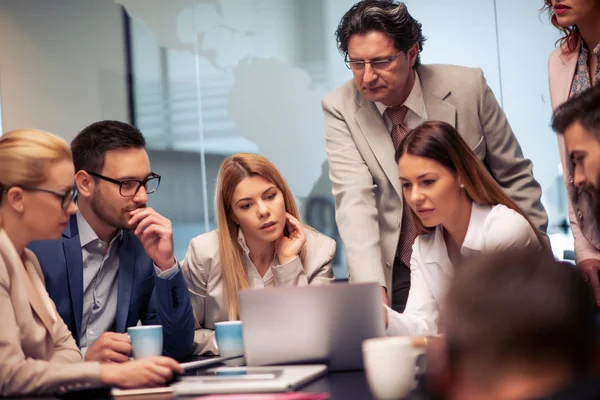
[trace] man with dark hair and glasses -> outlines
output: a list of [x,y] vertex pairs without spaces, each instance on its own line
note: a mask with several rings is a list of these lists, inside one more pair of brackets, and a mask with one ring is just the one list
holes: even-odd
[[[58,312],[70,329],[86,360],[105,362],[125,362],[130,358],[131,346],[126,329],[140,322],[145,325],[163,325],[164,353],[177,359],[183,359],[192,352],[195,323],[187,286],[174,253],[171,222],[146,205],[149,196],[159,188],[161,176],[151,171],[144,137],[138,129],[128,124],[116,121],[99,121],[85,128],[76,136],[71,145],[76,173],[75,178],[78,212],[71,217],[70,223],[59,240],[34,242],[30,246],[40,261],[48,292],[56,305]],[[63,204],[74,193],[63,194]]]
[[532,176],[532,162],[525,158],[504,114],[487,83],[480,69],[449,65],[424,65],[419,62],[425,39],[421,30],[421,24],[412,17],[404,4],[388,0],[365,0],[357,3],[343,16],[336,32],[338,48],[354,78],[322,99],[326,128],[326,140],[333,194],[336,200],[336,219],[345,247],[350,280],[356,282],[369,281],[381,284],[385,302],[398,312],[404,311],[410,286],[410,258],[416,233],[408,207],[404,208],[398,168],[394,160],[395,150],[409,130],[428,120],[441,120],[454,126],[484,163],[498,182],[543,233],[546,229],[547,215],[540,201],[541,188]]

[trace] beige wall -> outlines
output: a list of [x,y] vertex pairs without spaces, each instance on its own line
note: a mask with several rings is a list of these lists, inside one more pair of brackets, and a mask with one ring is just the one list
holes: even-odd
[[126,68],[121,8],[111,0],[1,0],[0,5],[0,91],[2,103],[2,128],[4,132],[17,128],[32,127],[50,131],[70,141],[81,128],[92,122],[103,119],[115,119],[128,121]]

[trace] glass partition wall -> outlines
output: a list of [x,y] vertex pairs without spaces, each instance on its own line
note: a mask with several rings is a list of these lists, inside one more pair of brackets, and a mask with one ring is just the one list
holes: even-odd
[[[0,96],[2,100],[4,129],[31,126],[53,131],[69,140],[83,127],[96,120],[109,118],[132,121],[146,136],[153,170],[162,175],[161,187],[150,199],[150,205],[173,221],[177,258],[182,259],[192,237],[215,228],[214,192],[217,173],[223,158],[237,152],[257,152],[272,160],[287,180],[298,201],[304,221],[339,242],[335,270],[337,278],[346,278],[344,249],[335,223],[335,210],[328,173],[320,98],[352,77],[336,48],[334,32],[341,17],[354,0],[92,0],[83,2],[76,0],[4,0],[0,5],[0,51],[12,57],[0,63]],[[501,0],[464,0],[460,8],[444,0],[407,0],[408,11],[422,23],[426,40],[421,58],[423,63],[450,63],[482,68],[489,84],[504,109],[525,153],[534,163],[534,173],[544,190],[543,202],[550,216],[550,231],[557,256],[573,247],[566,225],[567,203],[560,172],[556,139],[549,126],[551,112],[547,79],[547,59],[559,34],[539,11],[543,1]],[[38,94],[35,102],[24,94]]]

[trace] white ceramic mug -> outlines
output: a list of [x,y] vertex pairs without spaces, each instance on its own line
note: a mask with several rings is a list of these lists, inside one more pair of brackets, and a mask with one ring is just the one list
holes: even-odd
[[416,360],[420,351],[413,346],[413,341],[411,337],[382,337],[365,340],[362,345],[363,361],[369,387],[372,393],[377,399],[384,400],[400,399],[407,395],[415,386]]
[[151,356],[158,356],[162,355],[163,349],[163,331],[161,325],[148,325],[144,326],[128,327],[128,333],[132,347],[134,359],[139,359]]
[[244,355],[244,348],[242,322],[240,321],[224,321],[214,323],[216,341],[220,356],[225,357],[239,356]]

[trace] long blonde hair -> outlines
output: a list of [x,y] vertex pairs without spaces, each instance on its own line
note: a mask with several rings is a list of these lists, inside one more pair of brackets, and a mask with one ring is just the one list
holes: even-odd
[[[545,241],[541,233],[529,218],[513,200],[507,196],[482,163],[473,152],[453,126],[441,121],[427,121],[410,131],[401,142],[396,153],[397,163],[403,154],[409,154],[434,160],[457,174],[461,179],[468,197],[474,202],[487,205],[493,205],[502,204],[523,216],[532,228],[541,246],[546,248]],[[411,217],[419,233],[427,233],[433,231],[423,224],[418,216],[410,209]]]
[[8,132],[0,136],[0,195],[13,186],[39,186],[47,180],[47,170],[50,164],[64,160],[72,160],[70,147],[64,140],[52,134],[43,131],[31,129],[21,129]]
[[243,251],[238,241],[239,226],[234,222],[231,204],[233,194],[237,186],[243,179],[248,177],[259,176],[274,184],[282,193],[286,211],[300,220],[299,212],[291,190],[276,167],[266,158],[257,154],[239,153],[226,158],[221,166],[218,177],[216,193],[216,205],[219,245],[219,252],[223,270],[224,291],[228,304],[228,314],[231,321],[239,318],[239,302],[238,291],[248,287],[248,279],[246,273]]

